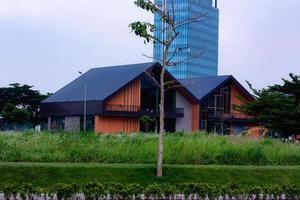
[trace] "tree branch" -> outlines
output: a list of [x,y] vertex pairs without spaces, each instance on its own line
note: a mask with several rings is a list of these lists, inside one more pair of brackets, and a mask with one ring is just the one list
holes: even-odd
[[159,61],[162,62],[163,60],[159,58],[151,56],[145,55],[147,54],[142,54],[143,56],[150,59],[154,59]]
[[202,52],[197,55],[190,57],[189,57],[178,62],[170,62],[168,66],[174,66],[175,67],[177,65],[190,60],[193,59],[200,57],[203,55],[204,55],[205,52],[204,51]]
[[172,83],[172,82],[176,84],[177,85],[175,85],[168,87],[167,91],[168,90],[175,88],[185,87],[187,86],[194,85],[196,82],[192,79],[188,79],[190,80],[185,81],[185,84],[182,84],[182,83],[178,81],[174,81],[173,79],[173,81],[169,81],[171,85]]
[[172,55],[170,57],[167,62],[168,63],[172,60],[178,51],[178,46],[174,51]]
[[200,15],[193,17],[183,20],[182,20],[178,22],[174,25],[175,29],[177,29],[181,27],[182,26],[197,22],[202,20],[202,18],[203,18],[209,13],[205,12],[207,13],[201,13]]
[[167,81],[163,84],[165,85],[169,85],[177,82],[179,81],[173,80],[169,81]]
[[148,70],[146,70],[145,73],[150,81],[153,83],[151,84],[158,86],[160,89],[160,83],[156,80],[154,75],[150,73],[152,73],[151,69],[150,71]]

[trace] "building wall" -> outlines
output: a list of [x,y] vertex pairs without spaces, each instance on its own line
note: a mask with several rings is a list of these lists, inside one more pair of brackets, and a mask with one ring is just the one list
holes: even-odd
[[73,117],[69,116],[70,117],[66,116],[65,118],[64,129],[66,131],[71,131],[69,132],[76,131],[80,131],[80,117],[78,116],[71,116]]
[[110,134],[117,133],[132,133],[139,132],[140,128],[140,123],[138,118],[119,117],[99,116],[95,116],[95,132],[98,133]]
[[[120,91],[108,100],[105,104],[106,109],[113,111],[139,111],[141,104],[141,80],[137,80],[124,89]],[[119,133],[123,132],[127,133],[138,132],[140,129],[140,123],[138,118],[119,117],[99,116],[95,116],[95,129],[94,127],[96,133]]]
[[60,131],[64,130],[65,126],[65,117],[63,116],[48,116],[48,129],[51,130]]
[[202,21],[193,23],[188,26],[188,44],[190,49],[188,57],[194,57],[202,53],[202,55],[195,58],[189,60],[187,64],[188,64],[188,78],[203,76],[214,76],[218,75],[218,54],[219,42],[218,44],[219,36],[219,13],[218,9],[214,7],[212,0],[189,0],[189,17],[200,16],[198,15],[202,13],[206,13],[206,14]]
[[[141,105],[141,80],[137,80],[131,84],[127,87],[113,96],[110,100],[106,102],[106,108],[109,109],[116,111],[138,111],[136,110],[130,110],[133,109],[139,109]],[[113,106],[113,107],[111,106],[112,104]]]
[[[170,52],[177,50],[177,52],[172,61],[175,62],[181,62],[174,67],[169,67],[168,70],[177,78],[189,78],[203,76],[216,76],[218,72],[218,50],[219,42],[218,44],[219,36],[219,10],[214,5],[212,0],[173,0],[173,4],[170,0],[168,0],[168,9],[171,10],[174,6],[175,18],[175,22],[181,21],[206,13],[205,17],[201,21],[181,26],[177,31],[181,33],[174,41],[170,48]],[[157,61],[161,60],[163,53],[163,45],[156,43],[154,45],[154,60]],[[158,14],[155,14],[155,26],[163,30],[163,24]],[[157,38],[163,39],[163,34],[162,35],[158,28],[154,33]],[[164,8],[164,0],[155,0],[156,5],[160,5]],[[187,59],[192,57],[195,59]],[[181,63],[183,60],[187,60]]]
[[236,88],[235,86],[231,86],[231,113],[235,113],[239,116],[238,117],[242,118],[246,118],[249,116],[242,114],[244,113],[239,112],[235,109],[234,108],[235,106],[239,106],[243,104],[243,100],[244,102],[245,100],[241,94]]
[[198,131],[200,126],[200,105],[198,104],[192,104],[192,131]]
[[184,108],[184,118],[177,118],[176,121],[176,131],[183,131],[187,132],[198,131],[199,129],[199,108],[199,104],[193,104],[191,103],[178,92],[176,92],[176,107],[179,108]]
[[[245,100],[241,94],[236,88],[235,86],[231,86],[231,113],[234,113],[235,116],[239,118],[248,118],[250,117],[236,110],[235,108],[234,110],[234,106],[238,106],[242,105]],[[250,123],[246,123],[232,122],[231,125],[231,134],[233,135],[237,135],[241,133],[241,131],[245,130],[245,128],[253,127],[254,125]]]
[[176,119],[176,130],[178,131],[182,131],[191,132],[192,130],[192,118],[193,120],[192,111],[193,111],[192,104],[185,99],[179,92],[176,92],[176,107],[179,108],[184,108],[184,118],[180,118]]

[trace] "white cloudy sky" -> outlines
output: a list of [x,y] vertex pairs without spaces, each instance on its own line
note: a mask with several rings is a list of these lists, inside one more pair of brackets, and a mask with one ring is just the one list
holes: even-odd
[[[140,39],[131,34],[128,25],[132,21],[143,19],[152,21],[152,16],[140,10],[133,5],[133,0],[0,0],[0,87],[15,82],[30,84],[43,92],[54,92],[78,76],[78,71],[85,71],[92,67],[97,67],[150,61],[141,54],[152,54],[152,45],[144,45]],[[232,74],[244,84],[247,79],[258,88],[280,82],[280,77],[287,77],[290,72],[300,75],[300,0],[219,0],[220,16],[220,52],[219,75]]]

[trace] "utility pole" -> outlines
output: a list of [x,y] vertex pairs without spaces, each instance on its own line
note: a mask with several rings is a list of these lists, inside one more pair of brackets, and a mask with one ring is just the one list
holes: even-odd
[[86,84],[87,86],[85,74],[83,74],[83,73],[79,71],[79,74],[82,75],[82,76],[84,80],[84,112],[83,116],[84,114],[84,118],[83,127],[85,133],[86,131],[86,116],[87,110],[86,112],[87,104],[87,89]]

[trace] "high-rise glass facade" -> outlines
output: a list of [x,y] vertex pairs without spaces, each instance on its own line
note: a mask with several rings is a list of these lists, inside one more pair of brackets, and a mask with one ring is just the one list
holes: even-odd
[[[174,12],[175,16],[175,22],[179,22],[185,20],[205,14],[199,21],[182,26],[177,29],[179,33],[178,37],[173,42],[169,51],[169,55],[170,57],[177,48],[176,53],[172,60],[173,62],[178,63],[177,65],[168,67],[168,69],[175,77],[180,79],[185,78],[190,78],[204,76],[216,76],[218,73],[218,49],[219,27],[219,11],[217,7],[217,0],[155,0],[155,4],[159,6],[163,9],[165,8],[165,1],[167,1],[167,6],[168,12]],[[155,14],[155,25],[157,28],[154,33],[156,37],[162,39],[166,36],[161,31],[163,28],[163,24],[158,14]],[[158,43],[154,43],[154,57],[155,61],[160,61],[163,56],[163,46]]]

